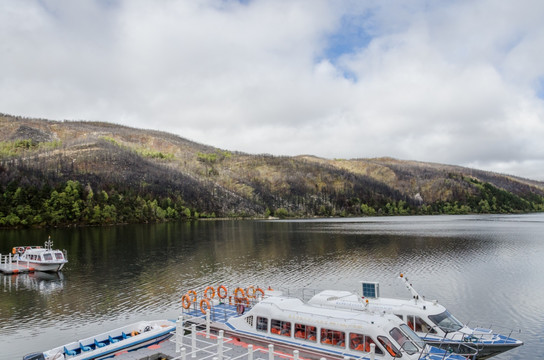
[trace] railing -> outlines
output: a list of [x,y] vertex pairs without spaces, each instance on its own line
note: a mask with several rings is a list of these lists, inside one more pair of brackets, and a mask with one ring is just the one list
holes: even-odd
[[[184,325],[193,318],[182,315],[176,322],[176,332],[172,340],[175,344],[175,352],[181,354],[171,360],[188,360],[197,358],[201,360],[211,359],[216,360],[223,360],[226,358],[230,360],[246,359],[251,360],[274,360],[276,355],[282,359],[295,360],[300,360],[300,355],[299,350],[293,350],[291,354],[281,351],[276,351],[273,344],[269,344],[265,347],[255,346],[252,344],[247,344],[247,351],[235,356],[227,356],[234,351],[232,347],[226,347],[225,344],[229,343],[233,343],[236,339],[224,336],[223,330],[219,330],[217,335],[212,335],[209,324],[209,319],[213,316],[208,308],[206,316],[207,320],[205,330],[198,332],[197,325],[193,323],[189,327]],[[374,344],[371,344],[372,349],[369,355],[371,360],[375,360],[375,355],[373,350]],[[345,360],[352,358],[345,356]],[[319,360],[324,360],[327,358],[323,357]],[[190,341],[190,344],[186,344]]]
[[22,265],[27,267],[27,269],[30,265],[28,260],[24,261],[20,261],[18,258],[16,261],[13,261],[13,258],[11,253],[5,255],[1,254],[0,255],[0,266],[9,270],[16,269],[19,267],[19,264],[23,264]]
[[[491,332],[486,334],[482,331],[481,335],[477,333],[478,336],[473,336],[474,340],[484,340],[484,335],[485,336],[490,336],[489,340],[494,339],[500,335],[508,333],[506,337],[511,340],[510,342],[505,339],[501,339],[496,341],[504,341],[507,343],[514,343],[516,339],[512,339],[511,336],[516,332],[521,334],[521,329],[517,329],[501,326],[494,325],[484,326],[471,326],[470,322],[465,325],[476,331],[481,330],[489,330]],[[499,328],[502,334],[500,334],[494,330]],[[493,344],[495,343],[495,339],[489,343]]]

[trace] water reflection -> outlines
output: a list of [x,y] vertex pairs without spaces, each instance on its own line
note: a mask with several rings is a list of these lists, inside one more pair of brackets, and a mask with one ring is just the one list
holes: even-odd
[[18,275],[3,276],[3,289],[6,291],[21,291],[25,290],[29,291],[33,291],[43,295],[46,295],[63,290],[64,284],[64,276],[62,272],[54,273],[41,272],[37,271],[32,273],[26,273]]
[[[4,234],[3,248],[8,249],[18,244],[39,245],[51,234],[55,247],[67,249],[69,261],[59,279],[42,279],[4,276],[0,278],[3,285],[0,295],[0,335],[4,341],[0,345],[0,355],[7,354],[15,358],[23,354],[13,351],[33,338],[32,345],[25,345],[25,352],[49,348],[52,342],[61,343],[89,335],[141,318],[175,318],[179,312],[181,295],[189,289],[202,289],[208,285],[247,286],[253,284],[264,286],[298,288],[328,288],[357,290],[360,280],[380,281],[382,295],[407,297],[407,293],[395,277],[401,272],[408,273],[419,292],[430,298],[437,298],[462,320],[481,319],[482,323],[502,324],[515,328],[523,328],[526,345],[515,354],[524,354],[538,338],[544,318],[539,310],[543,305],[544,296],[539,273],[544,267],[541,262],[544,249],[540,235],[544,227],[544,215],[511,217],[421,217],[342,219],[311,221],[218,221],[95,228],[58,229],[47,233],[41,230],[9,231]],[[532,348],[538,353],[544,357],[544,350]]]

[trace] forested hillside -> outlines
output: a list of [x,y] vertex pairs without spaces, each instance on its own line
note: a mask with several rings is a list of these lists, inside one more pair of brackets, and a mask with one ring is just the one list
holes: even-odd
[[544,211],[544,183],[462,167],[383,158],[377,159],[328,160],[310,156],[282,157],[231,152],[196,143],[168,133],[137,129],[100,122],[52,121],[0,115],[0,227],[95,225],[160,221],[209,217],[293,217],[430,214],[503,213]]

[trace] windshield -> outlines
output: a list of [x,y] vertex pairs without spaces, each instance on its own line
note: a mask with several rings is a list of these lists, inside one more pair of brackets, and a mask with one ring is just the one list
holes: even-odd
[[425,343],[409,326],[405,324],[400,325],[401,330],[418,346],[418,347],[423,348],[425,347]]
[[393,328],[389,333],[393,338],[400,346],[400,347],[404,350],[410,355],[417,353],[419,350],[414,343],[397,328]]
[[445,332],[454,332],[460,330],[464,325],[446,310],[443,313],[435,315],[429,315],[429,319]]

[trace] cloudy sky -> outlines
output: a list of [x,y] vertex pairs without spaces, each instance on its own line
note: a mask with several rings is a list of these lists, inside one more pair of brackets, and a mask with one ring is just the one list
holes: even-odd
[[0,113],[63,120],[96,120],[175,133],[191,140],[229,150],[280,155],[311,154],[327,158],[360,158],[389,156],[402,159],[454,164],[544,180],[544,0],[395,1],[391,0],[284,0],[125,0],[1,0],[0,5]]

